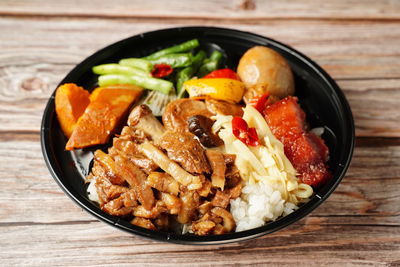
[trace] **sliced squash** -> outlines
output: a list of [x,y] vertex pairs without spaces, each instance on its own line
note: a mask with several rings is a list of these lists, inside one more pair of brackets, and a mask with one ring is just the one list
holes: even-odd
[[140,97],[143,91],[143,88],[132,85],[120,85],[122,86],[100,87],[94,90],[90,96],[90,103],[83,114],[78,120],[75,128],[71,136],[66,145],[66,150],[72,150],[76,148],[85,148],[85,147],[107,143],[110,137],[115,131],[129,110],[130,106]]
[[69,138],[74,130],[76,123],[78,119],[84,112],[90,101],[89,98],[89,92],[73,83],[68,83],[62,85],[57,88],[55,96],[55,106],[57,117],[64,135]]

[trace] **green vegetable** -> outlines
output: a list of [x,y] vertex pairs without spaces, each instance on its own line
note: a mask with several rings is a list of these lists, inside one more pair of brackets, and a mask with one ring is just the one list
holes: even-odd
[[178,54],[169,54],[150,61],[153,65],[162,63],[170,65],[173,68],[177,68],[184,67],[188,66],[192,64],[192,54],[190,53],[182,53]]
[[200,66],[206,57],[206,53],[202,50],[201,50],[193,57],[192,64],[195,68],[201,67]]
[[167,48],[161,50],[150,55],[144,58],[147,59],[156,59],[158,58],[169,54],[186,52],[199,46],[199,42],[197,39],[193,39],[183,43]]
[[223,56],[222,53],[216,50],[211,54],[210,59],[211,61],[215,61],[219,62],[221,61]]
[[173,89],[173,85],[171,82],[164,80],[150,77],[130,75],[114,74],[110,74],[104,75],[99,76],[98,82],[101,87],[110,85],[123,84],[131,84],[143,87],[144,88],[158,91],[162,93],[167,94]]
[[214,61],[209,61],[201,66],[199,70],[198,75],[200,77],[202,77],[213,71],[218,69],[218,62]]
[[197,74],[200,77],[202,77],[209,73],[218,69],[221,62],[223,56],[221,52],[215,50],[211,55],[209,59],[205,59],[203,62],[203,64],[200,68]]
[[100,75],[107,74],[122,74],[131,75],[146,76],[150,78],[151,74],[141,69],[134,67],[124,66],[117,64],[101,64],[103,65],[93,66],[92,71],[96,74]]
[[188,80],[192,78],[193,76],[197,71],[199,67],[202,63],[206,56],[205,52],[201,50],[194,56],[192,61],[192,65],[183,69],[178,72],[177,77],[177,86],[176,84],[178,98],[182,98],[185,92],[182,88],[183,83]]
[[153,64],[147,60],[138,58],[124,58],[126,59],[121,59],[119,62],[120,65],[133,67],[142,69],[143,70],[147,72],[151,72],[153,68]]

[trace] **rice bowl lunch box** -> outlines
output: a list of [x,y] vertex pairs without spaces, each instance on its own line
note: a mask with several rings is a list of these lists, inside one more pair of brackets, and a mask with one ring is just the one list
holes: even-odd
[[[181,244],[201,245],[220,244],[247,240],[269,234],[293,224],[309,214],[331,195],[344,177],[351,161],[355,140],[355,127],[350,107],[341,89],[325,71],[308,57],[283,43],[253,33],[224,28],[206,27],[178,27],[143,33],[121,40],[102,49],[89,56],[71,70],[56,88],[66,84],[75,84],[87,90],[88,108],[98,95],[96,87],[132,82],[144,88],[158,82],[153,77],[167,77],[158,85],[167,91],[170,80],[174,87],[177,95],[189,94],[191,101],[207,102],[210,98],[243,106],[244,117],[214,115],[214,133],[227,145],[223,153],[236,154],[232,159],[225,158],[226,168],[235,163],[242,177],[246,167],[251,168],[256,178],[246,179],[246,183],[237,187],[227,185],[215,186],[216,172],[210,159],[214,154],[210,152],[204,158],[209,161],[208,171],[189,166],[188,160],[179,161],[180,157],[189,150],[190,141],[182,141],[181,148],[185,150],[177,156],[171,156],[177,139],[173,134],[157,143],[153,134],[160,129],[146,121],[146,125],[154,143],[144,141],[137,146],[144,159],[154,161],[154,168],[149,171],[143,167],[140,172],[144,178],[125,179],[113,182],[106,187],[121,190],[112,200],[105,203],[101,195],[97,196],[97,204],[90,195],[96,183],[89,183],[88,179],[94,177],[97,157],[109,160],[110,148],[117,145],[115,139],[125,141],[122,126],[103,142],[88,146],[79,146],[78,126],[84,115],[79,118],[69,140],[66,136],[66,124],[61,120],[55,91],[49,99],[42,118],[41,137],[42,152],[49,171],[62,190],[79,206],[99,220],[128,233],[155,240]],[[279,96],[272,102],[270,94],[271,108],[259,110],[260,100],[250,108],[254,101],[246,98],[249,89],[244,74],[244,57],[253,47],[263,47],[282,57],[293,74],[294,92],[291,97]],[[314,167],[307,173],[295,159],[303,160],[301,153],[326,153],[326,169],[330,177],[317,185],[306,179],[295,183],[313,190],[305,199],[294,206],[286,205],[277,188],[276,197],[266,189],[261,193],[254,185],[261,181],[264,173],[271,175],[272,171],[261,172],[259,166],[251,162],[252,155],[259,156],[259,162],[268,165],[268,160],[276,160],[294,172],[310,176],[317,175]],[[172,59],[171,52],[165,52],[172,47],[177,48],[174,55],[188,56],[191,61],[200,49],[208,59],[202,62],[211,66],[213,54],[220,54],[218,69],[230,69],[234,72],[225,77],[214,77],[197,72],[180,84],[179,78],[185,71],[190,72],[191,65],[179,65],[179,59]],[[131,58],[148,60],[154,64],[148,78],[129,79],[122,75],[107,72],[106,68],[119,67],[116,63]],[[287,128],[281,131],[277,127],[288,127],[286,122],[268,117],[271,113],[295,112],[298,120],[307,120],[307,129],[295,140],[289,141]],[[278,138],[283,144],[279,143],[284,160],[262,158],[257,146],[262,144],[264,150],[271,149]],[[189,207],[179,203],[189,191],[191,198],[198,198],[197,211],[191,210],[192,222],[178,211]],[[257,110],[261,112],[260,119],[266,117],[272,131],[264,131],[244,121]],[[164,171],[168,174],[168,186],[175,185],[174,189],[154,185],[143,189],[143,185],[151,184],[146,176],[160,180]],[[127,128],[138,124],[131,112],[130,117],[124,115],[122,125],[128,124]],[[196,45],[181,51],[177,47],[189,40],[196,40]],[[202,125],[202,116],[191,116],[187,124]],[[125,162],[134,169],[139,169],[123,156],[116,156],[114,163]],[[214,204],[224,191],[232,195],[222,204]],[[209,89],[218,84],[230,85],[223,93]],[[130,199],[132,207],[128,207],[126,198],[117,203],[117,197],[131,192]],[[167,128],[166,119],[153,109],[154,117]],[[203,149],[204,145],[202,138],[195,130],[189,130],[198,137],[201,143],[194,145]],[[272,219],[259,223],[260,218],[267,216],[263,209],[268,209]],[[279,210],[274,209],[274,205],[266,204],[262,194],[267,194],[268,203],[280,203]],[[159,204],[160,214],[154,215],[148,213]],[[116,166],[117,171],[128,173],[133,169]],[[249,214],[257,214],[256,209],[260,210],[257,220],[252,221]],[[161,161],[165,154],[170,158],[164,166]],[[134,184],[139,184],[144,191],[133,190]],[[162,57],[171,58],[168,64],[160,61]],[[233,87],[242,88],[244,92],[231,91]],[[178,202],[178,210],[168,204]],[[243,149],[254,153],[249,154],[237,152]],[[253,139],[253,134],[255,127],[259,135]],[[255,60],[261,60],[262,55],[255,54]],[[299,113],[289,109],[293,107],[303,111]],[[196,162],[201,162],[201,156],[194,156]],[[192,180],[186,182],[183,172]],[[193,179],[203,183],[197,187]],[[104,66],[95,72],[94,66]],[[138,107],[141,102],[137,101],[132,107]],[[204,147],[204,151],[217,151]],[[253,192],[258,192],[258,197],[252,196]],[[90,121],[83,123],[89,128]],[[234,188],[241,190],[234,194]],[[133,108],[127,104],[126,110]],[[293,186],[286,183],[286,188]]]

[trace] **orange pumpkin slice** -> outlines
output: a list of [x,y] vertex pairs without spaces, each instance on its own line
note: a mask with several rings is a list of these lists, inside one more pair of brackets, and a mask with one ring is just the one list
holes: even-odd
[[90,103],[81,117],[78,119],[77,124],[71,136],[66,145],[66,150],[72,150],[76,148],[82,148],[107,143],[111,135],[114,133],[129,110],[130,106],[140,97],[143,91],[143,88],[132,85],[118,85],[120,86],[101,87],[94,90],[90,96]]
[[68,83],[62,85],[57,88],[55,96],[55,107],[57,116],[62,130],[65,136],[70,137],[76,125],[78,119],[84,112],[90,101],[89,98],[89,92],[73,83]]

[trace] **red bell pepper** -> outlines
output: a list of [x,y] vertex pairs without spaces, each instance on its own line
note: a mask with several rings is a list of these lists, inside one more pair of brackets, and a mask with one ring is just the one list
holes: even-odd
[[249,128],[247,123],[243,118],[239,117],[234,117],[232,121],[232,131],[236,138],[237,138],[245,144],[251,146],[255,146],[259,145],[259,139],[255,128]]
[[228,68],[224,68],[226,69],[222,69],[216,70],[210,73],[203,77],[204,78],[223,78],[232,79],[240,81],[240,79],[236,72]]
[[164,63],[160,64],[155,64],[151,72],[152,76],[152,77],[159,78],[167,76],[173,72],[173,68],[169,65],[167,64],[163,64]]
[[263,114],[265,108],[268,101],[269,95],[268,91],[267,93],[255,97],[250,100],[250,105],[251,105],[256,109],[262,114]]

